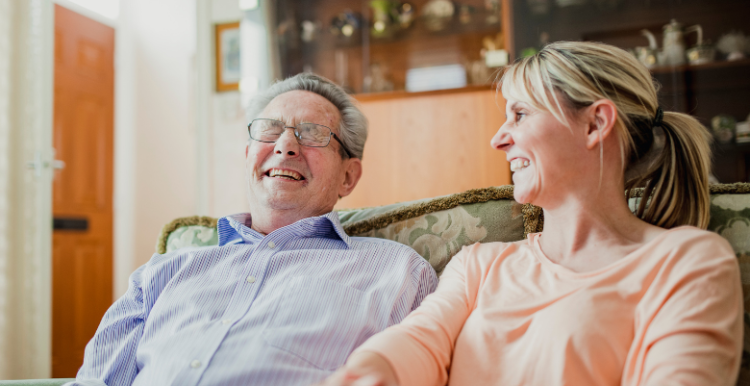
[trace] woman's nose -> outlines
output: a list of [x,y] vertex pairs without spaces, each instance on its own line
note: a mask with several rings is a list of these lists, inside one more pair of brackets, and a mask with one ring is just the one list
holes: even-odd
[[300,146],[295,135],[293,128],[287,128],[280,136],[277,140],[275,144],[274,151],[275,154],[280,154],[290,156],[294,156],[299,155],[300,151]]
[[504,125],[503,125],[493,137],[490,144],[494,148],[498,150],[505,151],[513,144],[513,140],[511,135]]

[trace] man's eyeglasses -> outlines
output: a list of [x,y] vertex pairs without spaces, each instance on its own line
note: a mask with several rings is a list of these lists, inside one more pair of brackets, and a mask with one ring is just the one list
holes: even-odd
[[352,155],[339,138],[331,129],[325,126],[312,123],[301,123],[296,126],[286,126],[284,122],[272,119],[258,118],[252,121],[248,126],[250,138],[258,142],[275,143],[285,130],[289,128],[294,129],[294,134],[297,141],[300,145],[311,147],[325,147],[329,145],[331,137],[338,141],[342,148],[350,159]]

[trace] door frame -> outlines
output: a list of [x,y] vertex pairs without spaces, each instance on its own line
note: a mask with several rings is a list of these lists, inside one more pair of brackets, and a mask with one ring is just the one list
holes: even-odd
[[0,373],[9,378],[46,378],[51,374],[51,238],[53,158],[52,136],[54,53],[53,0],[29,0],[21,2],[11,1],[5,5],[12,12],[10,46],[14,53],[10,57],[11,69],[10,76],[23,82],[14,82],[5,90],[11,97],[9,122],[14,133],[9,144],[15,154],[9,158],[10,208],[6,213],[8,221],[8,256],[0,256],[5,266],[0,277],[6,294],[1,294],[6,302],[2,332],[9,341],[0,354]]

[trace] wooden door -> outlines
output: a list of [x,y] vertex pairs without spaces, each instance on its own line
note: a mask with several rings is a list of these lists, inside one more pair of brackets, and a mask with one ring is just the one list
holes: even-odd
[[112,302],[112,197],[113,163],[114,29],[57,5],[55,10],[54,139],[57,159],[65,162],[65,167],[57,171],[53,183],[53,213],[54,217],[52,283],[52,377],[74,377],[82,363],[85,345],[92,338],[103,315]]

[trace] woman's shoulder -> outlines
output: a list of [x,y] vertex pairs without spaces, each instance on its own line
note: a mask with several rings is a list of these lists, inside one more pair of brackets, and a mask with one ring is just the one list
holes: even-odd
[[706,230],[691,226],[681,226],[664,231],[664,235],[661,239],[661,243],[685,250],[713,248],[720,248],[731,251],[732,249],[728,241],[716,233]]
[[[477,256],[491,256],[499,254],[503,254],[519,252],[527,248],[531,240],[530,238],[515,241],[505,242],[494,242],[476,243],[462,247],[461,253]],[[535,235],[533,233],[530,237]]]
[[529,247],[530,243],[530,239],[525,239],[521,240],[508,242],[499,242],[477,243],[462,247],[461,251],[451,260],[451,263],[466,265],[478,265],[485,268],[506,260],[525,256],[529,253],[531,253]]
[[653,249],[663,251],[667,259],[674,260],[676,265],[681,266],[691,266],[707,264],[720,264],[723,262],[730,265],[736,265],[736,256],[729,242],[716,233],[690,226],[682,226],[670,229],[664,232],[663,236],[658,238],[654,244]]

